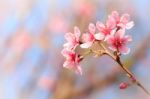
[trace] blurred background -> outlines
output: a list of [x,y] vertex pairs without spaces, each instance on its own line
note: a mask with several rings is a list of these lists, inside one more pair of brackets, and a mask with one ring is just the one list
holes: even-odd
[[107,18],[108,14],[112,11],[116,10],[120,13],[128,13],[131,15],[131,19],[135,22],[135,26],[130,30],[126,32],[133,36],[133,42],[129,46],[131,49],[131,54],[124,56],[122,56],[124,64],[132,71],[145,87],[146,89],[150,91],[150,21],[150,0],[0,0],[0,99],[150,99],[150,97],[146,94],[137,86],[133,85],[128,88],[124,90],[120,90],[118,86],[122,82],[129,80],[122,71],[120,67],[108,57],[104,56],[99,58],[88,57],[81,63],[83,70],[83,76],[77,75],[73,72],[69,70],[62,67],[64,59],[60,53],[63,47],[62,46],[65,41],[64,36],[65,32],[73,32],[73,27],[78,26],[81,30],[83,32],[87,31],[87,27],[90,22],[96,23],[97,20],[104,22]]

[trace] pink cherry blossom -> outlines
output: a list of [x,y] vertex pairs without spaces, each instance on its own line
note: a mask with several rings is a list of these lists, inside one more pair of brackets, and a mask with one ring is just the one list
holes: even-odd
[[68,42],[64,44],[64,47],[68,49],[72,49],[71,50],[76,48],[76,46],[80,44],[80,40],[79,40],[81,33],[78,27],[74,27],[74,34],[72,33],[67,33],[65,34],[65,38]]
[[115,23],[117,27],[123,28],[130,29],[134,26],[134,22],[132,21],[130,21],[130,17],[129,14],[124,14],[120,17],[117,11],[113,11],[111,14],[110,16],[109,14],[108,20],[115,20]]
[[92,46],[93,42],[96,40],[102,40],[103,39],[103,35],[99,34],[100,33],[95,34],[96,28],[94,24],[90,23],[88,29],[89,29],[89,33],[83,34],[82,36],[82,40],[86,43],[84,43],[80,45],[82,49],[83,48],[90,48],[88,47]]
[[126,47],[126,44],[131,41],[132,41],[132,40],[131,36],[128,35],[124,36],[125,32],[125,30],[123,29],[119,30],[113,35],[110,35],[108,38],[107,42],[108,42],[109,45],[110,43],[110,47],[109,48],[114,51],[118,51],[124,54],[128,54],[130,51],[130,49]]
[[[104,37],[106,41],[107,39],[107,38],[112,32],[115,27],[115,20],[112,18],[106,22],[106,25],[105,25],[102,23],[98,21],[96,24],[97,29],[100,31],[99,35],[100,33],[103,37],[103,39]],[[112,19],[112,20],[111,21],[111,19]]]
[[81,59],[78,54],[75,53],[75,52],[71,50],[63,49],[61,53],[62,53],[62,54],[66,59],[66,60],[63,65],[63,67],[74,70],[75,72],[82,75],[82,70],[79,64],[79,63],[81,60]]

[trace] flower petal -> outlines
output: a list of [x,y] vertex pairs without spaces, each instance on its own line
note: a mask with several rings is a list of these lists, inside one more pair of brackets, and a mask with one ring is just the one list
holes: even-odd
[[98,21],[96,24],[97,29],[100,31],[102,31],[106,28],[104,24]]
[[127,42],[131,42],[132,41],[132,37],[130,35],[126,35],[125,38],[127,41]]
[[75,26],[74,28],[74,32],[76,39],[80,40],[79,39],[79,38],[81,34],[81,33],[78,27]]
[[125,33],[125,29],[121,29],[117,31],[115,35],[116,37],[123,38],[123,37]]
[[72,68],[69,66],[71,66],[71,62],[66,60],[63,65],[63,67],[67,68],[68,69]]
[[120,20],[120,22],[125,24],[129,22],[130,18],[129,14],[123,14]]
[[70,33],[66,33],[65,35],[65,39],[69,42],[73,42],[75,39],[75,38],[74,34]]
[[118,49],[113,45],[110,45],[109,48],[110,50],[115,51]]
[[112,45],[115,41],[115,39],[113,35],[109,35],[107,38],[107,43]]
[[64,44],[63,47],[67,49],[70,49],[72,47],[70,43],[71,42],[68,42]]
[[128,48],[125,46],[121,46],[120,48],[119,46],[119,51],[125,55],[129,53],[130,52],[130,48]]
[[82,35],[82,40],[85,42],[90,42],[94,40],[95,39],[93,34],[90,33],[86,33]]
[[74,51],[66,49],[65,47],[61,52],[62,55],[66,58],[70,58],[72,54],[73,55],[76,53]]
[[88,43],[84,43],[79,46],[82,48],[87,48],[91,47],[93,42],[86,42]]
[[63,49],[61,52],[62,55],[65,56],[68,54],[68,53],[66,49]]
[[112,29],[114,30],[111,30],[110,35],[115,35],[116,31],[116,29]]
[[132,20],[130,23],[129,21],[126,25],[126,29],[130,29],[134,26],[134,22]]
[[92,23],[90,23],[89,26],[89,32],[93,34],[94,34],[96,29],[94,24]]
[[68,42],[64,44],[63,47],[68,50],[72,50],[76,48],[78,46],[76,45],[80,45],[78,44]]
[[101,33],[98,33],[94,35],[95,39],[99,40],[103,40],[105,36]]
[[113,17],[116,22],[120,20],[119,13],[117,11],[113,11],[109,17]]
[[109,17],[106,23],[107,28],[111,29],[115,28],[116,24],[116,22],[113,17]]
[[117,26],[123,29],[126,28],[126,24],[120,23],[118,23]]
[[82,69],[79,64],[78,66],[77,64],[75,72],[78,74],[82,75]]

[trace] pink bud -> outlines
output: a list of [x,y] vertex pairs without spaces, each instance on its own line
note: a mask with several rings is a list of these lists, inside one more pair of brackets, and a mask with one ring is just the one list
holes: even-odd
[[136,78],[134,76],[130,78],[133,80],[131,81],[136,82]]
[[127,88],[129,84],[124,82],[120,84],[119,87],[121,89],[126,89]]

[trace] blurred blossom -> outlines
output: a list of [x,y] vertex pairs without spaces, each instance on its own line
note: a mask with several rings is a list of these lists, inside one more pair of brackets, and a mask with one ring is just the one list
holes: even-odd
[[20,31],[20,32],[14,35],[14,37],[13,37],[11,42],[9,43],[11,43],[11,47],[15,49],[17,51],[21,51],[26,49],[30,47],[32,43],[31,37],[27,31]]
[[40,78],[38,82],[38,86],[42,88],[43,89],[48,90],[52,90],[54,87],[56,83],[55,84],[55,80],[48,76],[44,76]]
[[68,26],[69,24],[65,18],[61,15],[56,15],[55,17],[54,15],[50,21],[49,25],[49,29],[52,34],[59,33],[64,33],[68,30]]
[[[86,58],[90,60],[88,62],[85,58],[85,63],[82,67],[85,72],[82,76],[77,75],[67,70],[62,69],[63,63],[63,59],[60,52],[63,47],[64,39],[63,35],[69,31],[72,31],[74,26],[78,26],[81,31],[81,36],[80,38],[84,37],[82,33],[90,32],[87,27],[90,22],[95,23],[98,21],[102,21],[107,18],[108,13],[114,10],[123,13],[128,13],[131,15],[131,19],[135,22],[135,27],[131,31],[127,29],[127,34],[132,35],[133,41],[129,46],[131,49],[131,54],[126,56],[123,61],[130,68],[145,87],[150,91],[150,77],[149,79],[150,71],[150,59],[149,38],[146,43],[142,43],[145,39],[145,37],[150,37],[150,17],[150,10],[149,8],[150,4],[150,0],[0,0],[0,69],[0,99],[53,99],[52,96],[61,96],[61,98],[55,98],[58,99],[143,99],[150,99],[140,89],[135,87],[131,87],[121,91],[116,84],[122,77],[122,75],[118,75],[121,71],[117,64],[113,63],[108,57],[104,57],[96,59],[94,58]],[[123,24],[120,24],[122,27],[126,25],[131,21],[128,19],[128,15],[126,15],[125,22],[123,20]],[[48,71],[49,74],[55,74],[55,76],[42,76],[44,71]],[[141,50],[137,50],[139,45],[144,46]],[[87,36],[87,40],[92,41],[91,36]],[[81,82],[77,84],[81,87],[77,88],[76,89],[77,82]],[[133,23],[129,23],[129,27],[132,27]],[[41,92],[38,89],[40,88],[45,90]],[[45,93],[48,93],[47,97],[44,97]],[[86,72],[91,70],[90,67],[94,70],[90,72]],[[15,79],[19,77],[19,82]],[[101,32],[96,30],[94,33]],[[110,25],[114,25],[111,24],[112,20],[110,20]],[[79,53],[82,52],[79,48]]]
[[80,1],[75,1],[75,3],[74,7],[75,11],[77,14],[78,15],[82,16],[86,16],[86,18],[90,18],[93,17],[94,12],[95,10],[95,6],[91,4],[93,3],[89,2],[87,1],[89,0],[82,0],[79,2]]

